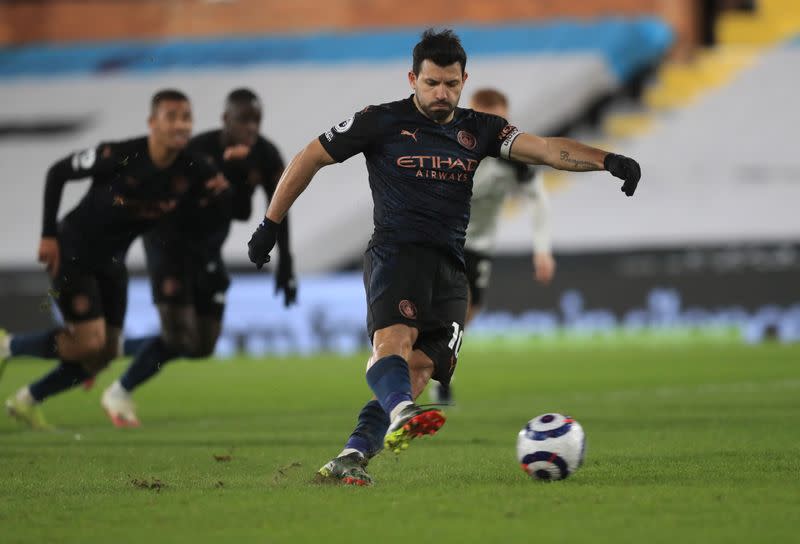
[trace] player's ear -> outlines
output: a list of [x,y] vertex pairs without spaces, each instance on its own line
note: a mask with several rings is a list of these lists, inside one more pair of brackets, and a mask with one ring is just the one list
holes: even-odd
[[462,84],[466,82],[468,77],[468,73],[465,71],[464,71],[462,80]]
[[412,88],[412,89],[416,91],[416,83],[417,77],[413,70],[408,72],[408,79],[409,83]]

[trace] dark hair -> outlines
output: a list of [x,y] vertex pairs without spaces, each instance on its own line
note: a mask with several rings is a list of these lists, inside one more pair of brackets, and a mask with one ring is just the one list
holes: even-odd
[[508,100],[506,96],[498,90],[490,88],[484,88],[475,92],[472,97],[472,101],[474,105],[486,108],[492,108],[500,106],[508,108]]
[[422,34],[420,42],[415,45],[413,52],[413,72],[418,76],[421,65],[424,60],[429,60],[439,66],[444,67],[459,61],[463,73],[466,67],[467,55],[461,44],[459,37],[449,28],[437,33],[433,28],[429,28]]
[[226,100],[226,104],[230,104],[235,103],[237,104],[250,103],[254,101],[260,101],[258,96],[251,90],[247,88],[238,88],[231,91],[227,96]]
[[161,102],[168,101],[182,101],[189,102],[188,96],[182,92],[176,89],[163,89],[158,91],[152,96],[151,103],[151,114],[154,114]]

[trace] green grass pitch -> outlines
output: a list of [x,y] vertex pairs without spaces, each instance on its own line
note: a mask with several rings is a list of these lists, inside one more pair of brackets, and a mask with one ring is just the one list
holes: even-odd
[[[455,383],[458,405],[448,410],[449,421],[437,436],[418,440],[402,456],[384,453],[369,466],[377,485],[369,489],[311,484],[313,473],[340,449],[369,393],[363,378],[365,357],[176,362],[136,394],[142,429],[114,430],[99,407],[100,392],[125,367],[120,361],[101,376],[93,392],[73,391],[45,403],[47,417],[62,430],[51,434],[26,431],[7,418],[0,419],[0,542],[17,542],[237,542],[474,542],[665,543],[796,542],[800,494],[800,346],[685,345],[655,346],[506,346],[498,343],[487,347],[464,346]],[[584,425],[588,441],[586,464],[565,482],[530,482],[515,463],[515,435],[530,417],[549,411],[569,413]],[[50,367],[43,362],[23,360],[11,362],[0,385],[2,399]]]

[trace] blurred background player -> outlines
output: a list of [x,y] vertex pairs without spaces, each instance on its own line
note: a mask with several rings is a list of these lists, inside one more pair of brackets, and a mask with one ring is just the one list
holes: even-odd
[[[124,374],[104,391],[101,402],[115,426],[138,426],[139,422],[130,393],[158,373],[166,362],[178,358],[204,358],[212,355],[222,327],[226,291],[231,283],[221,253],[233,220],[246,221],[251,217],[253,195],[257,187],[263,188],[268,203],[285,166],[275,144],[258,133],[264,112],[257,94],[248,89],[240,88],[228,93],[222,118],[223,128],[197,134],[189,144],[189,150],[221,168],[231,187],[230,198],[211,203],[199,201],[193,206],[185,206],[144,237],[148,268],[154,301],[160,315],[161,335],[127,340],[124,344],[125,355],[136,355]],[[286,308],[295,302],[297,289],[289,243],[288,220],[283,221],[277,235],[279,256],[275,280],[275,294],[282,294]]]
[[[534,279],[544,285],[549,284],[555,273],[555,262],[551,250],[551,227],[549,199],[541,177],[533,166],[500,158],[487,157],[481,163],[474,174],[469,224],[467,228],[464,255],[470,295],[465,328],[482,309],[486,290],[490,281],[497,225],[503,204],[508,196],[521,191],[529,198],[533,208],[533,257]],[[474,110],[499,116],[505,118],[509,117],[508,97],[496,89],[486,88],[476,91],[472,96],[470,106]],[[452,385],[435,382],[431,387],[431,395],[434,401],[446,404],[453,404]]]
[[[61,159],[50,168],[46,177],[42,234],[38,259],[44,263],[52,279],[53,294],[64,320],[65,326],[39,333],[11,336],[7,344],[10,357],[27,356],[61,360],[52,371],[6,400],[6,408],[11,416],[35,428],[48,427],[38,405],[48,397],[69,389],[97,373],[116,357],[127,304],[128,276],[125,261],[128,250],[135,238],[148,230],[190,198],[211,198],[227,185],[215,167],[185,152],[192,130],[192,111],[188,98],[178,90],[162,90],[152,97],[147,136],[116,142],[108,142]],[[59,223],[57,219],[63,188],[66,181],[92,177],[91,186],[79,204]]]
[[359,485],[371,484],[366,463],[384,446],[398,454],[416,437],[438,432],[446,418],[439,408],[413,403],[431,379],[448,383],[456,366],[467,308],[468,291],[463,252],[474,172],[483,157],[493,156],[574,171],[607,170],[624,181],[622,191],[632,197],[640,177],[639,165],[632,159],[593,148],[565,138],[544,138],[522,133],[503,118],[457,107],[467,76],[465,69],[467,57],[459,39],[450,29],[438,33],[429,28],[413,50],[413,68],[407,75],[413,94],[404,100],[368,107],[314,139],[292,160],[280,181],[266,215],[249,242],[249,258],[259,268],[268,261],[281,222],[291,206],[321,168],[363,152],[365,156],[374,203],[374,232],[365,256],[364,281],[367,298],[367,328],[374,350],[367,365],[366,380],[375,397],[360,412],[358,424],[341,453],[318,470],[320,480]]

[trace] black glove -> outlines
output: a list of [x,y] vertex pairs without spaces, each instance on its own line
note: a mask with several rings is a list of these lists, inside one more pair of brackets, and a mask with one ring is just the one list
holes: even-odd
[[269,253],[275,245],[279,224],[274,222],[266,217],[257,228],[248,243],[248,258],[256,265],[257,269],[261,269],[265,263],[270,261]]
[[297,284],[294,275],[291,256],[287,255],[281,255],[279,259],[275,280],[275,292],[276,296],[280,291],[283,291],[284,297],[284,303],[285,307],[289,307],[296,302],[297,292]]
[[604,168],[614,176],[624,180],[621,190],[629,197],[633,195],[636,189],[641,176],[641,170],[639,164],[633,159],[618,154],[608,153],[604,160]]

